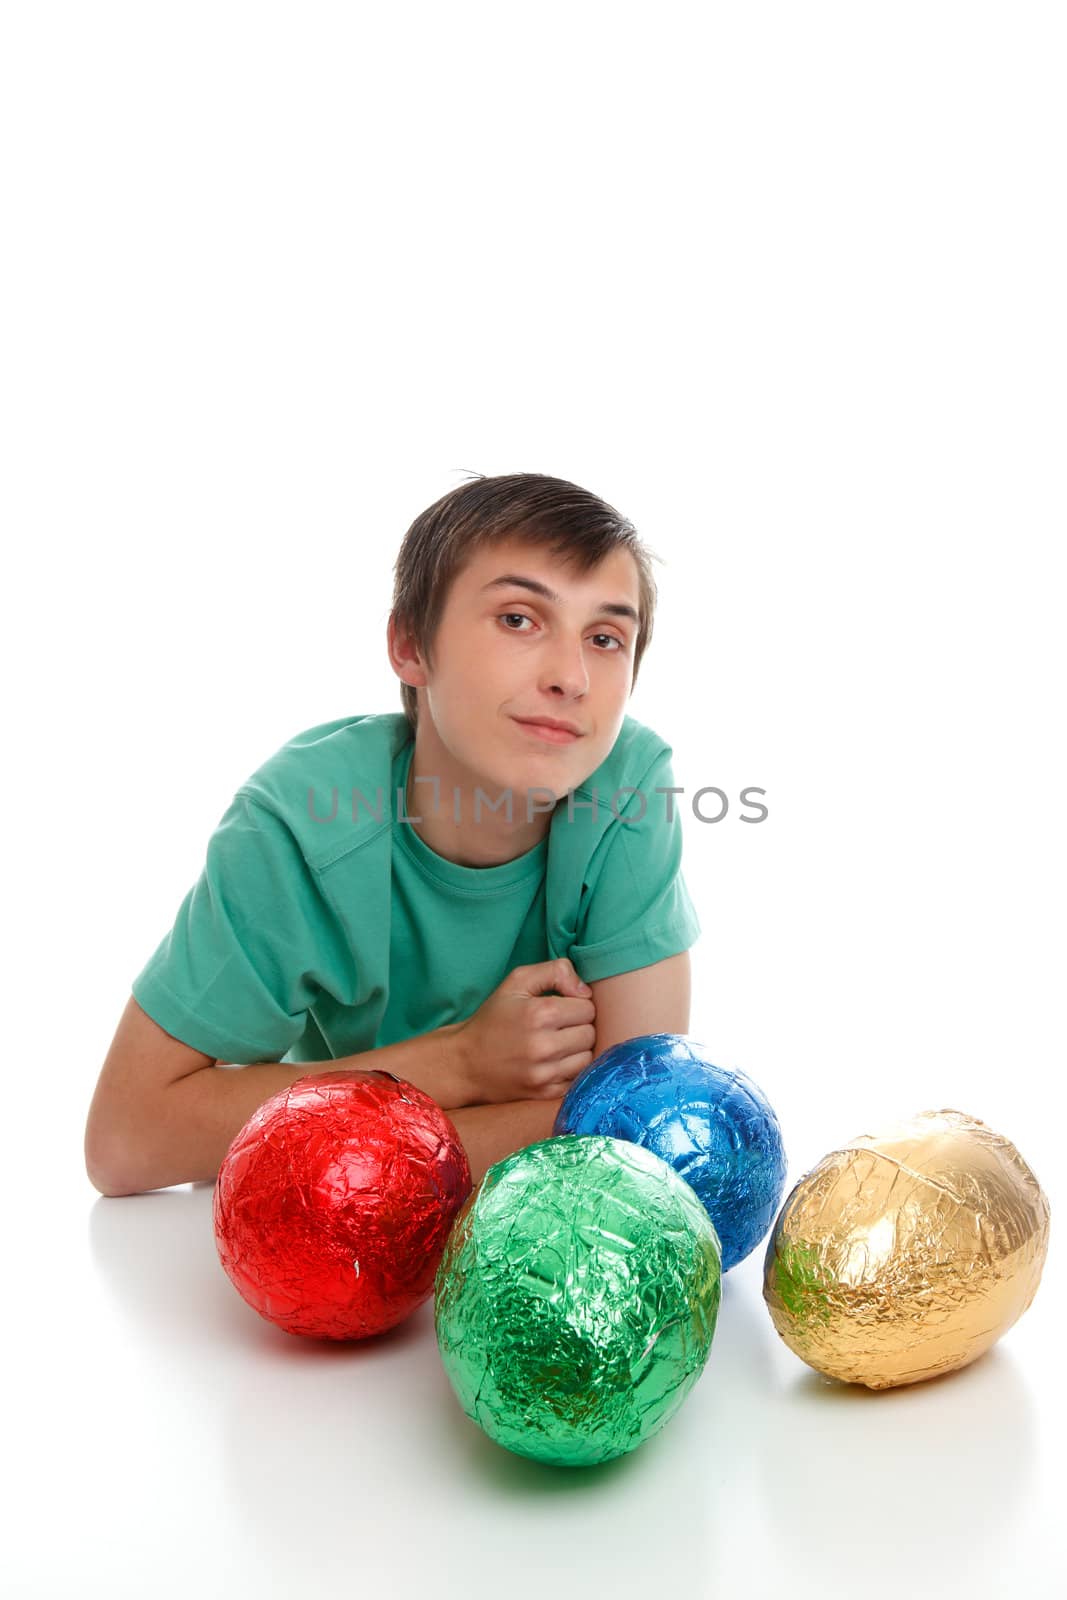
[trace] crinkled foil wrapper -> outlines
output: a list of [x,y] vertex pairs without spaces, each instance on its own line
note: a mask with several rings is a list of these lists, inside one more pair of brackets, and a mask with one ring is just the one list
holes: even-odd
[[1028,1308],[1037,1289],[1047,1251],[1050,1217],[1048,1201],[1033,1173],[1011,1142],[977,1119],[954,1109],[923,1112],[878,1134],[864,1134],[824,1157],[790,1192],[767,1245],[763,1295],[779,1335],[803,1361],[827,1376],[880,1389],[910,1383],[960,1368],[983,1354]]
[[704,1046],[684,1034],[656,1033],[627,1039],[602,1054],[577,1078],[561,1104],[553,1133],[599,1134],[628,1140],[658,1155],[692,1186],[704,1204],[721,1240],[723,1273],[741,1261],[766,1237],[780,1203],[787,1175],[787,1161],[777,1116],[759,1087],[742,1072],[713,1065]]
[[531,1144],[491,1167],[458,1216],[437,1274],[434,1322],[442,1361],[462,1408],[496,1443],[517,1454],[558,1466],[594,1465],[631,1451],[668,1423],[697,1381],[709,1356],[721,1293],[721,1249],[714,1227],[693,1191],[658,1157],[630,1143],[607,1137],[564,1136]]
[[291,1334],[337,1340],[357,1339],[380,1333],[403,1320],[430,1296],[449,1230],[472,1188],[469,1163],[453,1123],[428,1094],[387,1072],[332,1071],[303,1078],[259,1107],[237,1135],[220,1168],[214,1192],[215,1237],[221,1264],[240,1294],[261,1316]]

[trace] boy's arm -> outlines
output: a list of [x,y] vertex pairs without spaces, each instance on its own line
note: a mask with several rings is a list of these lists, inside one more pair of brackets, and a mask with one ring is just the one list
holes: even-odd
[[660,1032],[688,1034],[690,1026],[691,992],[691,958],[688,950],[644,967],[603,979],[590,981],[596,1012],[596,1034],[595,1055],[599,1056],[619,1043],[643,1035]]
[[264,1062],[242,1067],[221,1066],[168,1034],[130,997],[99,1078],[86,1125],[85,1160],[89,1179],[103,1195],[125,1195],[187,1182],[213,1181],[234,1137],[260,1104],[305,1076],[340,1070],[386,1070],[430,1094],[449,1114],[468,1099],[462,1061],[453,1040],[460,1024],[451,1024],[409,1040],[325,1062],[299,1063]]
[[[229,1143],[260,1103],[307,1072],[338,1070],[374,1061],[378,1065],[383,1054],[400,1047],[391,1045],[368,1053],[304,1068],[267,1063],[236,1069],[201,1069],[204,1074],[214,1071],[227,1081],[224,1091],[201,1083],[195,1090],[198,1099],[187,1096],[184,1102],[170,1102],[168,1109],[174,1113],[169,1131],[161,1145],[162,1158],[179,1164],[152,1171],[145,1165],[136,1181],[106,1185],[94,1177],[94,1185],[105,1195],[128,1195],[183,1182],[214,1181]],[[447,1111],[468,1157],[474,1186],[481,1181],[489,1167],[523,1146],[551,1137],[561,1098],[469,1105]],[[207,1160],[191,1166],[194,1157],[202,1154],[205,1143],[209,1149]],[[190,1161],[180,1166],[182,1151],[190,1151]],[[431,1036],[407,1042],[418,1045]]]

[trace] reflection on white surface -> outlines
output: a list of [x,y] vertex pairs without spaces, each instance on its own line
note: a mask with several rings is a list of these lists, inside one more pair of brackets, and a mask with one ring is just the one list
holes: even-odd
[[[1037,1428],[1032,1402],[1016,1362],[1005,1348],[996,1348],[961,1372],[881,1392],[831,1382],[801,1367],[777,1393],[765,1397],[765,1413],[774,1419],[760,1437],[755,1488],[763,1502],[776,1508],[772,1535],[784,1570],[792,1561],[802,1570],[816,1571],[831,1539],[835,1565],[853,1564],[868,1593],[866,1568],[871,1565],[870,1582],[891,1588],[919,1580],[914,1564],[921,1551],[922,1579],[931,1592],[952,1592],[968,1573],[981,1575],[987,1555],[995,1553],[1007,1530],[1023,1521],[1034,1486]],[[806,1460],[812,1470],[796,1470]]]

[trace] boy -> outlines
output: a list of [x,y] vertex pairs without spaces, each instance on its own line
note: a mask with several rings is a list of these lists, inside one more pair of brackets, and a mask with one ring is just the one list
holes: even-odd
[[404,712],[345,717],[296,734],[241,786],[208,843],[206,864],[166,936],[137,978],[100,1074],[85,1127],[86,1172],[101,1194],[120,1195],[190,1181],[212,1181],[236,1132],[265,1099],[312,1072],[384,1069],[428,1092],[449,1114],[469,1155],[474,1183],[505,1154],[549,1135],[561,1100],[573,1078],[608,1047],[642,1033],[689,1031],[690,949],[701,929],[680,872],[681,831],[668,745],[625,711],[651,633],[656,597],[648,553],[629,522],[590,492],[552,476],[518,474],[471,480],[442,497],[411,524],[398,554],[387,644]]

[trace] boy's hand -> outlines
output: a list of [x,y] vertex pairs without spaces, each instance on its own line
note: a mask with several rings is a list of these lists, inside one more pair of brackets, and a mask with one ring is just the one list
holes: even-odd
[[469,1019],[457,1026],[454,1040],[471,1105],[563,1097],[574,1078],[592,1062],[595,1043],[595,1009],[590,990],[579,978],[569,958],[515,968]]

